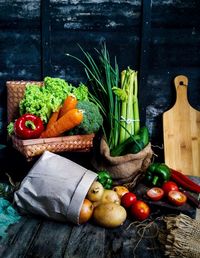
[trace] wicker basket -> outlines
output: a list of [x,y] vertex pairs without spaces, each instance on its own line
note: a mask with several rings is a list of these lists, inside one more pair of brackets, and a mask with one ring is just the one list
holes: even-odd
[[[77,151],[84,152],[90,151],[93,146],[93,142],[94,134],[90,134],[88,135],[82,135],[66,136],[50,138],[43,138],[26,140],[22,140],[16,137],[17,136],[12,136],[13,146],[25,156],[27,160],[31,160],[35,156],[40,155],[46,150],[56,153],[61,152],[73,151],[73,152]],[[41,87],[43,84],[43,82],[33,81],[6,81],[7,91],[7,117],[8,123],[19,117],[19,104],[24,95],[25,89],[27,83],[33,83]]]

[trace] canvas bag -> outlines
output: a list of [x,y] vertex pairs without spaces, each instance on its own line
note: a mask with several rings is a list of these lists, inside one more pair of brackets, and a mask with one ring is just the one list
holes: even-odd
[[65,222],[68,221],[78,224],[80,211],[85,197],[91,185],[97,177],[97,174],[87,169],[68,159],[47,151],[46,150],[34,165],[22,182],[19,189],[14,193],[14,200],[17,206],[22,213],[30,213],[43,216],[52,219]]

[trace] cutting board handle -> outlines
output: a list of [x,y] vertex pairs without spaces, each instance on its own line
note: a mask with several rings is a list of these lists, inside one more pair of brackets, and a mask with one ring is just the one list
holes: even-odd
[[187,93],[188,82],[188,78],[186,76],[182,75],[179,75],[174,78],[174,82],[176,90],[176,105],[178,105],[178,103],[182,103],[183,106],[183,102],[184,103],[188,104]]
[[188,84],[188,78],[187,77],[183,75],[178,75],[180,76],[176,76],[174,80],[174,83],[177,90],[178,85],[179,86],[186,86],[187,88]]

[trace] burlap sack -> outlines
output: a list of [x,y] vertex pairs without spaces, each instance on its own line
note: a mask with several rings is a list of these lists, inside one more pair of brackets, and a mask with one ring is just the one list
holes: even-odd
[[98,170],[105,169],[109,171],[114,181],[114,184],[117,185],[123,184],[130,183],[134,186],[139,178],[144,172],[147,168],[150,165],[152,156],[153,156],[153,152],[151,148],[151,144],[149,143],[143,150],[136,154],[127,154],[123,156],[113,157],[110,154],[110,150],[104,138],[101,138],[100,147],[100,152],[95,154],[95,155],[92,161],[93,166]]
[[179,215],[174,217],[166,217],[164,221],[165,221],[165,229],[160,231],[158,235],[158,239],[163,246],[165,251],[165,255],[171,258],[199,258],[200,256],[200,247],[199,243],[200,233],[200,223],[198,220],[190,218],[189,216],[182,214]]

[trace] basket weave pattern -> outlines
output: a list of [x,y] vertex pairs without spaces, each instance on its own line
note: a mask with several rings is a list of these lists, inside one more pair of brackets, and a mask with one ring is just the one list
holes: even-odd
[[[90,150],[93,146],[93,142],[94,134],[87,135],[83,135],[65,136],[49,138],[42,138],[26,140],[22,140],[15,136],[12,137],[13,146],[25,156],[29,160],[35,156],[40,155],[46,150],[56,153],[58,152],[73,151],[82,151],[86,152]],[[38,85],[39,87],[43,85],[43,82],[33,81],[6,81],[7,91],[7,119],[8,123],[15,120],[19,115],[19,104],[24,95],[25,89],[27,83],[33,83]]]

